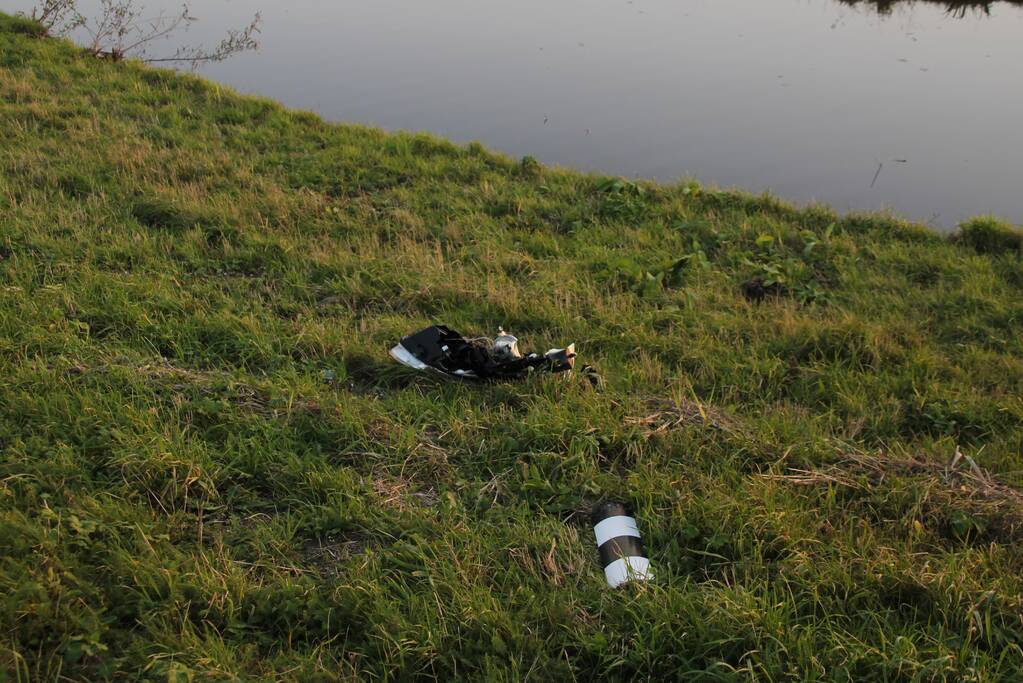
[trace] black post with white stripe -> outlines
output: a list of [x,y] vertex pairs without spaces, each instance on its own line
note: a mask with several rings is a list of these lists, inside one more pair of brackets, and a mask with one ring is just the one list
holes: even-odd
[[606,502],[595,506],[591,518],[598,547],[607,582],[613,588],[629,581],[653,579],[653,575],[650,569],[649,561],[644,552],[640,534],[635,519],[628,515],[624,505],[616,502]]

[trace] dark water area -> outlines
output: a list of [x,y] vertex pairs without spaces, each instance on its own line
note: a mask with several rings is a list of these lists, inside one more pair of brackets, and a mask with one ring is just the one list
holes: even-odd
[[[865,0],[426,0],[207,0],[191,5],[199,20],[178,42],[217,42],[227,27],[244,25],[257,10],[264,18],[261,50],[203,69],[205,76],[336,120],[433,133],[459,141],[477,140],[515,156],[531,155],[547,163],[610,174],[670,181],[693,178],[707,184],[771,193],[800,204],[827,203],[841,211],[882,209],[947,230],[969,216],[988,213],[1023,224],[1023,3]],[[147,8],[173,10],[179,3],[148,0]],[[0,10],[24,9],[28,3],[0,0]]]

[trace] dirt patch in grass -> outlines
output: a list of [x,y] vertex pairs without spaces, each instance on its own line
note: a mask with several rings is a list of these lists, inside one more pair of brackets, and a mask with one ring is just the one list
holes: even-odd
[[339,576],[350,570],[359,568],[357,560],[363,557],[372,544],[368,539],[356,537],[338,536],[329,537],[308,542],[301,549],[301,561],[307,568],[326,576]]

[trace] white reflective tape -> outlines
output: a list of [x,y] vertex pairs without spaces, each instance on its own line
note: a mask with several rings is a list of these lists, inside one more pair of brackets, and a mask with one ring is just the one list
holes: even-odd
[[605,519],[594,526],[594,531],[598,548],[608,540],[621,536],[631,536],[639,538],[641,536],[634,518],[629,516],[613,516]]
[[417,370],[426,370],[428,366],[410,353],[405,347],[400,344],[390,350],[391,357],[402,364]]
[[649,566],[649,560],[643,557],[631,556],[619,559],[605,567],[605,576],[610,587],[614,588],[631,580],[648,580],[654,578]]

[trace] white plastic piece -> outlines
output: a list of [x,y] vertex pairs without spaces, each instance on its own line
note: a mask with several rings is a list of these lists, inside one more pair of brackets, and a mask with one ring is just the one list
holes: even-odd
[[631,556],[615,560],[605,568],[605,576],[610,587],[615,588],[624,583],[634,580],[648,580],[653,579],[653,573],[650,569],[649,561],[646,557]]
[[403,346],[400,344],[390,350],[391,357],[400,363],[417,370],[425,370],[430,368],[428,366],[413,355]]
[[594,531],[598,548],[607,541],[616,537],[623,536],[641,537],[636,521],[633,517],[627,516],[613,516],[605,519],[594,526]]
[[515,336],[507,334],[501,329],[499,335],[494,341],[492,349],[492,355],[499,360],[505,361],[519,359],[523,357],[518,348],[518,340]]
[[567,347],[562,349],[551,349],[546,352],[545,357],[549,357],[556,354],[564,353],[569,356],[573,358],[576,354],[575,349],[575,344],[573,343]]

